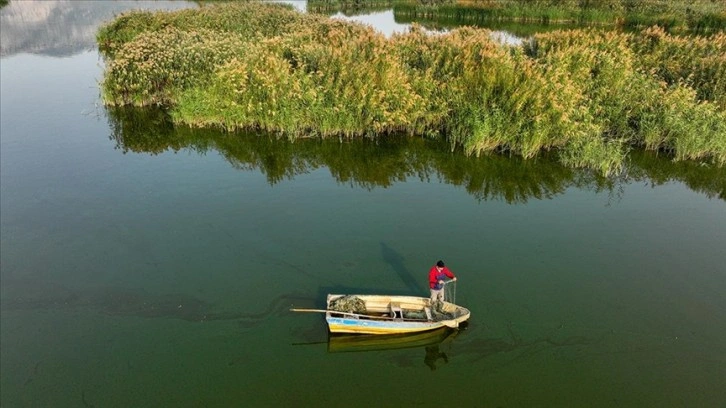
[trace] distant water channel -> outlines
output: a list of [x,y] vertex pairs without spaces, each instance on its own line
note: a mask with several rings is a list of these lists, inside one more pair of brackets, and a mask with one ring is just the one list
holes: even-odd
[[[506,156],[467,158],[434,140],[398,138],[375,141],[281,141],[269,136],[172,128],[161,111],[103,108],[98,88],[103,66],[92,39],[98,24],[124,9],[196,7],[192,2],[30,2],[13,0],[1,10],[2,36],[0,103],[0,405],[4,407],[310,407],[314,406],[391,407],[722,406],[726,381],[726,182],[725,170],[636,153],[625,175],[610,180],[562,167],[546,157],[528,161]],[[289,307],[323,308],[326,293],[381,293],[426,295],[426,271],[440,258],[459,276],[456,301],[473,311],[468,327],[428,346],[360,352],[330,346],[322,315],[290,313]]]

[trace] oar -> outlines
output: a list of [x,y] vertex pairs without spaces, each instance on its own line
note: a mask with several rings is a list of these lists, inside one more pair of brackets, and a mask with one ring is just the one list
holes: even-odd
[[319,313],[323,313],[332,312],[332,310],[315,309],[295,308],[291,308],[290,311],[295,312],[306,312]]
[[333,310],[313,309],[309,309],[291,308],[290,311],[295,312],[323,313],[330,313],[350,316],[363,317],[370,319],[391,320],[403,320],[407,321],[412,320],[419,320],[417,319],[400,319],[387,316],[377,316],[360,314],[344,312],[341,312]]
[[338,314],[356,316],[364,316],[364,315],[353,313],[335,311],[335,310],[312,309],[311,309],[291,308],[290,311],[295,312],[299,312],[320,313],[329,313],[327,312]]

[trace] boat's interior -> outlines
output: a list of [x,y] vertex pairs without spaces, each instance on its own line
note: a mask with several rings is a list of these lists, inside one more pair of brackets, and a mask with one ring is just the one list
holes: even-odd
[[329,299],[328,306],[328,310],[339,310],[344,313],[337,314],[331,311],[331,317],[349,317],[361,319],[383,320],[416,321],[434,321],[449,318],[447,315],[455,310],[448,311],[450,307],[454,309],[456,307],[445,302],[434,306],[437,310],[433,309],[426,303],[427,299],[419,298],[414,298],[392,299],[384,297],[375,297],[368,299],[362,297],[356,297],[364,302],[364,306],[359,306],[357,310],[342,310],[335,308],[339,302],[336,300],[343,300],[342,296]]

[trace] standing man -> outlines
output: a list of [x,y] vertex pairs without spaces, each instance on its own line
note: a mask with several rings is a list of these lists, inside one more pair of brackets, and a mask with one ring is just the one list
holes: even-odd
[[438,300],[444,300],[444,279],[447,277],[457,281],[455,275],[447,268],[442,260],[440,260],[429,270],[429,282],[431,295],[430,299],[432,304],[433,303]]

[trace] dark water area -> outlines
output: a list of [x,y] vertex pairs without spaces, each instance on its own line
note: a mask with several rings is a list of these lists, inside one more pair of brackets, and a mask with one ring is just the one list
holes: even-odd
[[[532,161],[501,155],[468,158],[435,140],[399,136],[380,140],[283,140],[264,134],[229,134],[212,130],[173,128],[163,111],[102,107],[98,86],[104,65],[94,46],[66,47],[67,32],[40,35],[46,51],[30,43],[10,49],[4,33],[0,70],[0,405],[4,407],[67,406],[71,407],[304,406],[542,406],[721,406],[726,385],[726,178],[724,170],[635,151],[624,175],[614,179],[563,167],[545,155]],[[289,307],[320,308],[328,293],[426,294],[426,270],[441,257],[459,277],[455,301],[473,311],[469,324],[462,330],[408,341],[396,339],[387,347],[351,339],[330,339],[321,315],[290,313]],[[112,17],[102,2],[16,2],[32,11],[53,6],[48,21],[63,14],[69,33]],[[0,11],[2,30],[33,37],[21,28],[31,18],[12,1]],[[143,7],[192,7],[182,2],[118,2]]]

